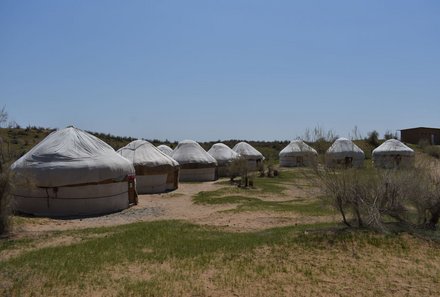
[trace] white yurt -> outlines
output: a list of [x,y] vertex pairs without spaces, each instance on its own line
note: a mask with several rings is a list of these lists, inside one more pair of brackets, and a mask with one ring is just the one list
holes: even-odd
[[222,143],[215,143],[208,151],[208,153],[217,161],[218,165],[218,173],[219,177],[224,177],[229,176],[229,167],[232,162],[236,159],[239,158],[239,154],[234,151],[226,145]]
[[377,148],[373,150],[372,157],[375,167],[387,168],[406,167],[413,167],[415,162],[415,152],[410,148],[398,140],[394,139],[391,139],[386,141]]
[[251,170],[258,170],[261,164],[265,158],[264,157],[261,153],[249,144],[245,142],[240,142],[233,147],[233,150],[248,161],[248,169]]
[[118,211],[127,208],[131,202],[137,203],[137,199],[134,187],[134,179],[135,173],[133,165],[126,159],[115,152],[113,148],[93,135],[73,127],[63,129],[53,132],[18,160],[11,166],[16,186],[13,191],[13,206],[16,211],[35,215],[60,217],[73,216],[96,215]]
[[327,167],[353,167],[357,168],[362,167],[364,162],[365,156],[364,152],[355,144],[352,141],[345,138],[338,138],[327,151],[325,155],[325,159]]
[[190,140],[184,140],[179,143],[173,152],[172,158],[176,160],[180,165],[180,181],[211,181],[217,179],[217,164],[216,160],[201,147],[197,142]]
[[296,167],[307,166],[309,167],[316,166],[318,162],[318,155],[317,151],[305,143],[301,140],[294,140],[289,143],[279,154],[280,166],[285,167]]
[[157,148],[162,152],[171,157],[173,152],[173,149],[166,145],[159,145]]
[[120,154],[131,162],[135,168],[136,176],[136,187],[138,194],[145,194],[160,193],[169,190],[174,190],[178,188],[178,184],[179,166],[178,162],[162,152],[148,141],[142,140],[135,140],[117,151]]

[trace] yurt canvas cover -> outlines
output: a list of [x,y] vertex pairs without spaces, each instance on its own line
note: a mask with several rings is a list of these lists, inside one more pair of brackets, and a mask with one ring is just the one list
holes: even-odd
[[345,138],[338,138],[327,151],[325,155],[326,163],[327,167],[362,167],[365,157],[365,155],[363,151],[351,141]]
[[218,165],[218,175],[221,177],[228,176],[229,174],[229,166],[233,161],[239,157],[239,154],[238,154],[226,145],[222,143],[215,143],[208,151],[208,153],[217,161]]
[[169,146],[165,145],[159,145],[157,148],[162,152],[171,157],[173,153],[173,148],[172,150]]
[[148,142],[143,140],[135,140],[117,151],[121,155],[133,163],[136,173],[136,189],[139,194],[144,194],[165,192],[167,190],[173,190],[178,188],[178,182],[179,164],[173,159]]
[[245,142],[240,142],[233,147],[233,150],[248,161],[248,169],[251,170],[257,170],[264,159],[264,156],[257,150],[249,144]]
[[317,163],[318,154],[317,151],[305,143],[301,140],[294,140],[289,143],[279,154],[280,166],[287,167],[310,166],[315,166]]
[[190,140],[184,140],[179,143],[173,152],[172,158],[176,160],[180,165],[181,168],[179,181],[209,181],[217,179],[217,164],[216,160],[203,149],[197,142]]
[[414,166],[415,158],[415,154],[413,150],[398,140],[394,139],[391,139],[386,141],[381,145],[374,150],[372,154],[373,162],[376,167],[386,168],[405,167],[410,167]]
[[53,132],[13,164],[11,168],[18,186],[13,189],[14,207],[17,211],[36,215],[53,216],[71,216],[103,214],[128,208],[129,200],[135,201],[135,197],[129,195],[134,193],[134,184],[130,182],[130,177],[134,178],[134,168],[130,162],[115,152],[109,145],[92,135],[74,127],[70,127]]

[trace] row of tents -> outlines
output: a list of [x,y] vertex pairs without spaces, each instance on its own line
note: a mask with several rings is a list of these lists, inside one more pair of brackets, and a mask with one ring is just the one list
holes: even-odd
[[[263,155],[249,144],[241,141],[231,149],[223,143],[214,144],[209,151],[205,151],[197,142],[189,140],[181,141],[174,150],[164,145],[157,147],[144,140],[137,140],[116,151],[110,146],[93,135],[74,127],[68,127],[52,133],[13,164],[11,168],[15,178],[13,193],[13,206],[15,210],[29,214],[49,216],[70,216],[95,215],[117,211],[127,208],[130,203],[137,203],[137,193],[160,193],[178,188],[179,181],[206,181],[215,180],[220,176],[227,176],[229,167],[232,161],[241,157],[246,160],[248,170],[257,170],[264,159]],[[390,167],[413,164],[415,152],[397,140],[389,140],[373,151],[373,161],[380,167]],[[326,164],[331,167],[340,166],[361,167],[365,157],[361,149],[348,139],[340,138],[326,151]],[[280,152],[280,165],[285,167],[306,166],[315,166],[318,162],[318,153],[302,141],[296,139]]]
[[[413,167],[415,160],[415,151],[398,140],[391,139],[386,141],[371,152],[374,166],[378,168],[385,168],[389,169],[394,168]],[[325,153],[325,160],[326,166],[330,168],[341,167],[352,167],[359,168],[363,166],[365,158],[365,153],[355,144],[352,141],[345,138],[338,138]],[[317,151],[305,143],[301,140],[294,140],[279,153],[280,167],[316,166],[318,162],[318,155]]]

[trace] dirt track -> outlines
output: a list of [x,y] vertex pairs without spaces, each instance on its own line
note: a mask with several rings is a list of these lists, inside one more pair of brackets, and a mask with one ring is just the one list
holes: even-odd
[[[70,219],[57,219],[26,217],[20,217],[16,230],[26,234],[38,232],[77,229],[107,226],[112,226],[143,221],[166,220],[174,219],[183,220],[202,225],[218,226],[234,231],[245,231],[263,229],[278,226],[322,222],[334,220],[334,217],[312,217],[290,212],[257,211],[245,212],[224,212],[235,208],[235,204],[206,205],[194,204],[192,200],[193,196],[201,191],[212,191],[224,187],[216,182],[207,182],[203,183],[181,183],[177,191],[161,194],[139,195],[139,204],[119,212],[97,217]],[[289,195],[284,197],[276,196],[266,198],[269,200],[292,199],[292,195],[300,190],[291,186],[286,191]]]

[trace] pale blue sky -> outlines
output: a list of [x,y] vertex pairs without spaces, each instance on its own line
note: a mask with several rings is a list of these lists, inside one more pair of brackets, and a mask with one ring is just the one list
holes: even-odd
[[0,0],[0,106],[5,105],[12,119],[24,126],[28,124],[58,128],[73,124],[82,129],[142,138],[212,140],[233,138],[255,140],[291,139],[303,134],[305,129],[320,125],[346,137],[356,124],[363,134],[374,129],[381,132],[416,126],[440,126],[440,1],[406,0],[288,1],[211,1],[207,0],[193,1],[59,1],[10,1]]

